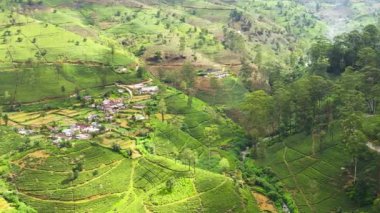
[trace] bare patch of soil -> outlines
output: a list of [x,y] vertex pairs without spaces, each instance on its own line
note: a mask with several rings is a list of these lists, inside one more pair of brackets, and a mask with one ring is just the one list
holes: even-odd
[[261,194],[254,192],[252,192],[253,195],[256,200],[259,207],[262,212],[266,212],[277,213],[277,211],[273,203],[265,196]]
[[37,166],[37,165],[41,165],[50,155],[50,154],[43,150],[40,150],[30,153],[21,159],[14,162],[16,164],[22,168],[28,167],[29,168],[33,168]]

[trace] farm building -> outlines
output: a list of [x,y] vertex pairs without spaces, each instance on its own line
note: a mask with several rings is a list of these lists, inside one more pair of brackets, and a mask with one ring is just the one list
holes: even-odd
[[21,135],[26,135],[24,136],[29,135],[30,135],[34,133],[34,131],[32,130],[27,129],[23,128],[19,128],[21,129],[18,129],[18,133]]
[[139,90],[139,94],[148,94],[153,95],[158,93],[159,92],[159,88],[156,86],[148,86],[144,87]]

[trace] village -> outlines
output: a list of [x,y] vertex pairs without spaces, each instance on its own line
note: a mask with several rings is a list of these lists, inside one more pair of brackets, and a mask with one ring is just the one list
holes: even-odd
[[109,135],[113,132],[117,132],[124,131],[132,128],[131,124],[143,124],[143,121],[148,120],[150,115],[146,112],[147,106],[147,102],[151,101],[152,97],[159,92],[159,88],[150,81],[128,85],[116,84],[112,92],[113,94],[108,97],[94,97],[87,95],[81,98],[87,104],[75,110],[53,110],[48,112],[44,112],[45,116],[30,114],[27,116],[35,118],[32,119],[17,113],[10,115],[10,125],[15,126],[19,134],[25,136],[32,136],[43,135],[46,139],[59,147],[63,146],[68,142],[75,140],[88,140],[98,136]]

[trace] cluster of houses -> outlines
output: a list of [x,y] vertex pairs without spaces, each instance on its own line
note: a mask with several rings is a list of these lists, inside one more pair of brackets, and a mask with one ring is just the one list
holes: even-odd
[[[100,105],[96,105],[95,103],[90,106],[93,108],[97,108],[95,109],[102,110],[105,114],[105,121],[111,122],[113,120],[114,114],[115,114],[121,110],[128,108],[124,102],[124,99],[120,98],[116,99],[104,99]],[[90,116],[86,119],[90,122],[95,121],[93,120],[98,120],[99,116],[97,115],[88,115]]]
[[65,141],[69,141],[75,139],[85,140],[88,139],[92,138],[94,135],[99,134],[102,130],[102,125],[96,122],[92,122],[91,124],[76,124],[72,125],[68,128],[63,129],[61,132],[56,133],[52,135],[51,136],[52,139],[54,144],[59,144]]
[[125,106],[124,101],[122,98],[117,98],[119,99],[107,99],[103,100],[102,104],[98,107],[102,110],[107,114],[114,114],[118,112],[118,111],[126,108],[126,104]]
[[[112,122],[114,120],[114,116],[120,111],[126,109],[128,107],[123,98],[108,98],[103,100],[100,104],[95,104],[93,101],[90,106],[99,110],[103,111],[104,115],[104,119],[96,114],[91,114],[87,116],[87,122],[81,123],[77,123],[63,129],[55,128],[48,126],[50,133],[50,138],[54,144],[59,145],[64,142],[76,139],[83,140],[90,139],[96,135],[100,134],[105,129],[98,121]],[[118,92],[123,93],[127,90],[132,96],[132,90],[134,95],[156,95],[159,91],[159,87],[152,85],[148,84],[151,82],[144,82],[140,83],[131,85],[118,85],[119,89]],[[136,103],[129,106],[133,109],[140,110],[143,112],[134,114],[131,118],[136,121],[146,120],[147,118],[144,113],[144,109],[146,108],[146,105],[142,103]],[[17,130],[20,135],[30,135],[35,133],[34,130],[26,128],[21,128]],[[91,96],[84,96],[84,100],[89,101],[93,100]]]

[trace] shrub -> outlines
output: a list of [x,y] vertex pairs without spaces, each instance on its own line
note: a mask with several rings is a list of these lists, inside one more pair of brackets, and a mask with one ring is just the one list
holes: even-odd
[[174,178],[171,178],[167,180],[166,183],[166,188],[168,192],[172,192],[173,190],[173,189],[175,182]]
[[120,152],[121,150],[120,144],[114,143],[112,146],[112,150],[115,152]]
[[281,197],[278,193],[274,191],[271,191],[267,193],[267,195],[271,200],[275,202]]

